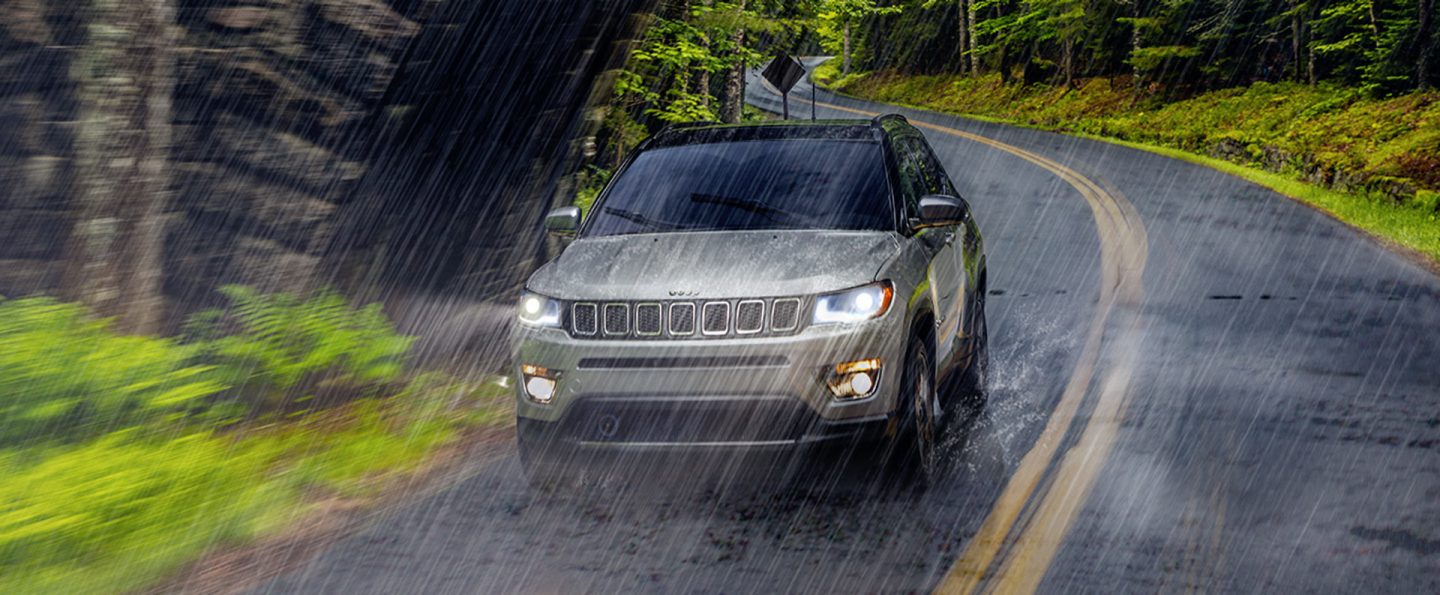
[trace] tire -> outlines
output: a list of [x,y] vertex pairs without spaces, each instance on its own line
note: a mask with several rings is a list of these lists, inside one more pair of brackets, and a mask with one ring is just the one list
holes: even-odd
[[981,293],[976,302],[976,313],[971,323],[972,328],[970,343],[971,354],[969,363],[959,384],[961,402],[969,410],[964,412],[972,415],[983,409],[988,399],[987,387],[989,374],[988,337],[988,324],[986,316],[986,301],[985,294]]
[[916,336],[911,338],[907,351],[905,367],[902,376],[898,431],[889,450],[891,459],[902,473],[904,482],[923,489],[935,478],[938,469],[939,447],[942,443],[944,427],[940,424],[939,393],[936,386],[934,367],[930,346],[923,338]]

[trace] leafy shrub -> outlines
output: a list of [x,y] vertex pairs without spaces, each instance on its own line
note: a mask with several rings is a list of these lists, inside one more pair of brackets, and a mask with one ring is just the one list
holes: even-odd
[[55,438],[76,438],[122,427],[158,413],[180,411],[226,389],[211,367],[191,364],[192,350],[169,339],[118,335],[109,329],[108,321],[93,319],[84,307],[44,298],[30,298],[18,300],[0,300],[0,444],[44,436]]
[[243,393],[257,397],[259,405],[276,405],[288,395],[311,390],[330,390],[355,395],[373,394],[399,378],[414,338],[397,334],[377,303],[353,308],[334,291],[324,291],[305,301],[287,294],[261,294],[244,286],[226,286],[221,291],[231,302],[229,309],[204,312],[192,321],[191,331],[202,359],[219,367],[224,379]]
[[157,566],[195,555],[212,544],[248,537],[261,528],[259,510],[283,506],[293,498],[263,480],[265,457],[255,449],[233,449],[223,440],[196,434],[173,440],[143,440],[135,430],[112,433],[91,443],[45,454],[36,463],[17,452],[0,452],[0,471],[7,479],[0,483],[0,592],[125,591],[169,569]]

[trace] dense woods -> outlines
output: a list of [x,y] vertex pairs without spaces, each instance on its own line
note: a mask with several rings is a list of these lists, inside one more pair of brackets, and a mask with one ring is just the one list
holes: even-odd
[[904,10],[865,19],[858,62],[866,70],[892,69],[915,73],[960,72],[979,74],[994,72],[1029,83],[1073,84],[1080,77],[1132,75],[1141,86],[1166,86],[1188,91],[1242,85],[1258,81],[1337,82],[1381,95],[1433,87],[1440,78],[1436,62],[1435,0],[904,0],[890,3]]

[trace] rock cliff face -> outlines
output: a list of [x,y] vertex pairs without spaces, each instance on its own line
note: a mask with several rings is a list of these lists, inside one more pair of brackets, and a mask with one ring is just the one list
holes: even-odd
[[[378,284],[399,283],[481,293],[508,292],[544,248],[536,224],[554,195],[553,181],[583,120],[583,109],[617,55],[644,0],[176,0],[173,97],[164,220],[163,288],[170,304],[205,304],[219,284],[234,282],[293,292],[328,283],[371,294]],[[54,292],[64,280],[64,261],[79,218],[76,133],[86,99],[76,76],[88,44],[105,31],[98,7],[116,0],[7,0],[0,7],[0,296]]]

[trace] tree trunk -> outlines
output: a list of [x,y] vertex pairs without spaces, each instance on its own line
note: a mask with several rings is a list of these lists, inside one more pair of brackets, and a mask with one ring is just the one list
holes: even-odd
[[[728,123],[737,123],[742,119],[745,90],[745,84],[746,64],[738,63],[731,66],[727,74],[724,90],[720,116],[722,121]],[[734,47],[743,47],[745,40],[745,30],[737,29],[732,35],[732,42]],[[743,12],[745,8],[745,1],[741,0],[738,4],[738,10]]]
[[851,27],[848,21],[844,24],[843,33],[843,45],[842,50],[843,56],[842,65],[842,74],[849,75],[851,68]]
[[1011,70],[1012,66],[1011,62],[1010,55],[1005,44],[1001,44],[998,50],[998,67],[1002,83],[1007,84],[1011,82]]
[[969,38],[970,29],[969,20],[969,10],[970,0],[959,0],[957,8],[958,18],[958,26],[957,30],[958,40],[958,46],[960,65],[960,70],[962,74],[974,75],[973,70],[969,66],[970,57],[967,53],[970,47]]
[[1292,0],[1291,32],[1292,36],[1292,62],[1294,67],[1292,72],[1293,80],[1299,81],[1303,80],[1302,67],[1302,55],[1303,41],[1302,37],[1303,29],[1303,25],[1299,9],[1299,0]]
[[978,76],[980,73],[980,59],[977,52],[978,40],[978,28],[977,10],[975,4],[975,0],[966,0],[968,16],[967,20],[969,29],[967,33],[969,57],[969,65],[972,76]]
[[159,332],[163,314],[162,274],[171,138],[171,106],[174,87],[175,6],[173,0],[149,0],[133,3],[122,0],[90,0],[88,8],[88,39],[77,53],[74,70],[81,113],[76,126],[76,218],[67,246],[66,292],[106,316],[115,317],[119,330],[132,333]]
[[705,69],[699,69],[696,75],[694,83],[694,93],[699,96],[700,104],[704,109],[709,110],[711,103],[711,79],[710,72]]
[[[706,68],[698,68],[695,76],[693,93],[699,96],[700,103],[701,107],[708,111],[710,108],[712,98],[711,91],[711,72]],[[702,37],[701,45],[708,55],[711,49],[711,45],[707,37]],[[713,0],[703,0],[702,5],[708,8],[712,6]]]
[[1066,88],[1073,88],[1075,79],[1074,72],[1074,39],[1068,37],[1063,40],[1062,47],[1062,66],[1065,84]]
[[1417,22],[1417,41],[1418,45],[1416,71],[1416,84],[1418,89],[1425,90],[1430,89],[1430,66],[1435,44],[1434,34],[1432,30],[1435,6],[1433,0],[1419,0],[1418,4],[1419,12]]
[[[1142,48],[1142,41],[1143,37],[1142,30],[1139,20],[1142,18],[1143,12],[1142,0],[1132,0],[1131,9],[1132,25],[1131,40],[1131,48],[1130,55],[1132,59],[1137,55]],[[1134,79],[1134,84],[1137,91],[1140,87],[1143,73],[1137,64],[1132,63],[1132,75]]]

